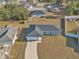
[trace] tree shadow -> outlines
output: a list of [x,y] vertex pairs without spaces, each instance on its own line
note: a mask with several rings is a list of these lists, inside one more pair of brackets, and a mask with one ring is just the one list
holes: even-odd
[[[26,36],[31,32],[34,30],[34,26],[33,25],[29,27],[31,28],[22,28],[22,29],[19,34],[18,37],[17,41],[26,42],[27,41]],[[19,30],[18,31],[19,33]]]
[[48,15],[50,16],[45,16],[40,18],[52,19],[58,19],[60,17],[58,16],[54,16]]

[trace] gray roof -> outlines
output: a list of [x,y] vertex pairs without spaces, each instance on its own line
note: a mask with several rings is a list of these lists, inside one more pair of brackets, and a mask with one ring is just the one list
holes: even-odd
[[4,28],[1,28],[4,30],[0,30],[0,36],[1,34],[0,39],[0,44],[3,44],[1,45],[6,44],[12,44],[14,38],[16,33],[16,30],[12,27],[8,27]]
[[60,30],[56,27],[52,25],[35,25],[43,31],[58,31]]
[[41,37],[40,33],[39,33],[35,30],[29,34],[28,37]]
[[[55,26],[52,25],[31,25],[32,28],[30,28],[31,32],[29,32],[29,34],[27,35],[27,37],[40,37],[43,35],[41,32],[44,32],[44,31],[53,31],[55,33],[55,30],[57,32],[57,31],[61,31],[57,28]],[[34,26],[32,27],[32,26]],[[33,28],[34,27],[34,28]]]
[[0,28],[0,37],[4,35],[8,30],[7,28]]

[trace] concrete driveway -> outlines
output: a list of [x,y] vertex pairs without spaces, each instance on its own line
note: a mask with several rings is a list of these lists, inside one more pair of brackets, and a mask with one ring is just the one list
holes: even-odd
[[39,42],[35,41],[31,41],[33,42],[27,42],[25,54],[25,59],[38,59],[37,50],[37,43]]

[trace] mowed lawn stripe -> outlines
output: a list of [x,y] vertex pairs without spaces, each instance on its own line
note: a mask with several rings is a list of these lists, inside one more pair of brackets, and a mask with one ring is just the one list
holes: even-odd
[[26,44],[25,42],[17,42],[12,46],[10,54],[10,59],[24,59],[25,52]]

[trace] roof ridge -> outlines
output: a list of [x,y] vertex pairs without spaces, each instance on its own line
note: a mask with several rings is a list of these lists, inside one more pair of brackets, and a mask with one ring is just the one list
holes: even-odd
[[30,35],[35,31],[41,36],[41,35],[37,30],[34,30],[27,35],[28,36]]
[[4,31],[0,34],[0,38],[4,36],[4,34],[5,36],[8,31],[8,28],[3,28],[6,30]]

